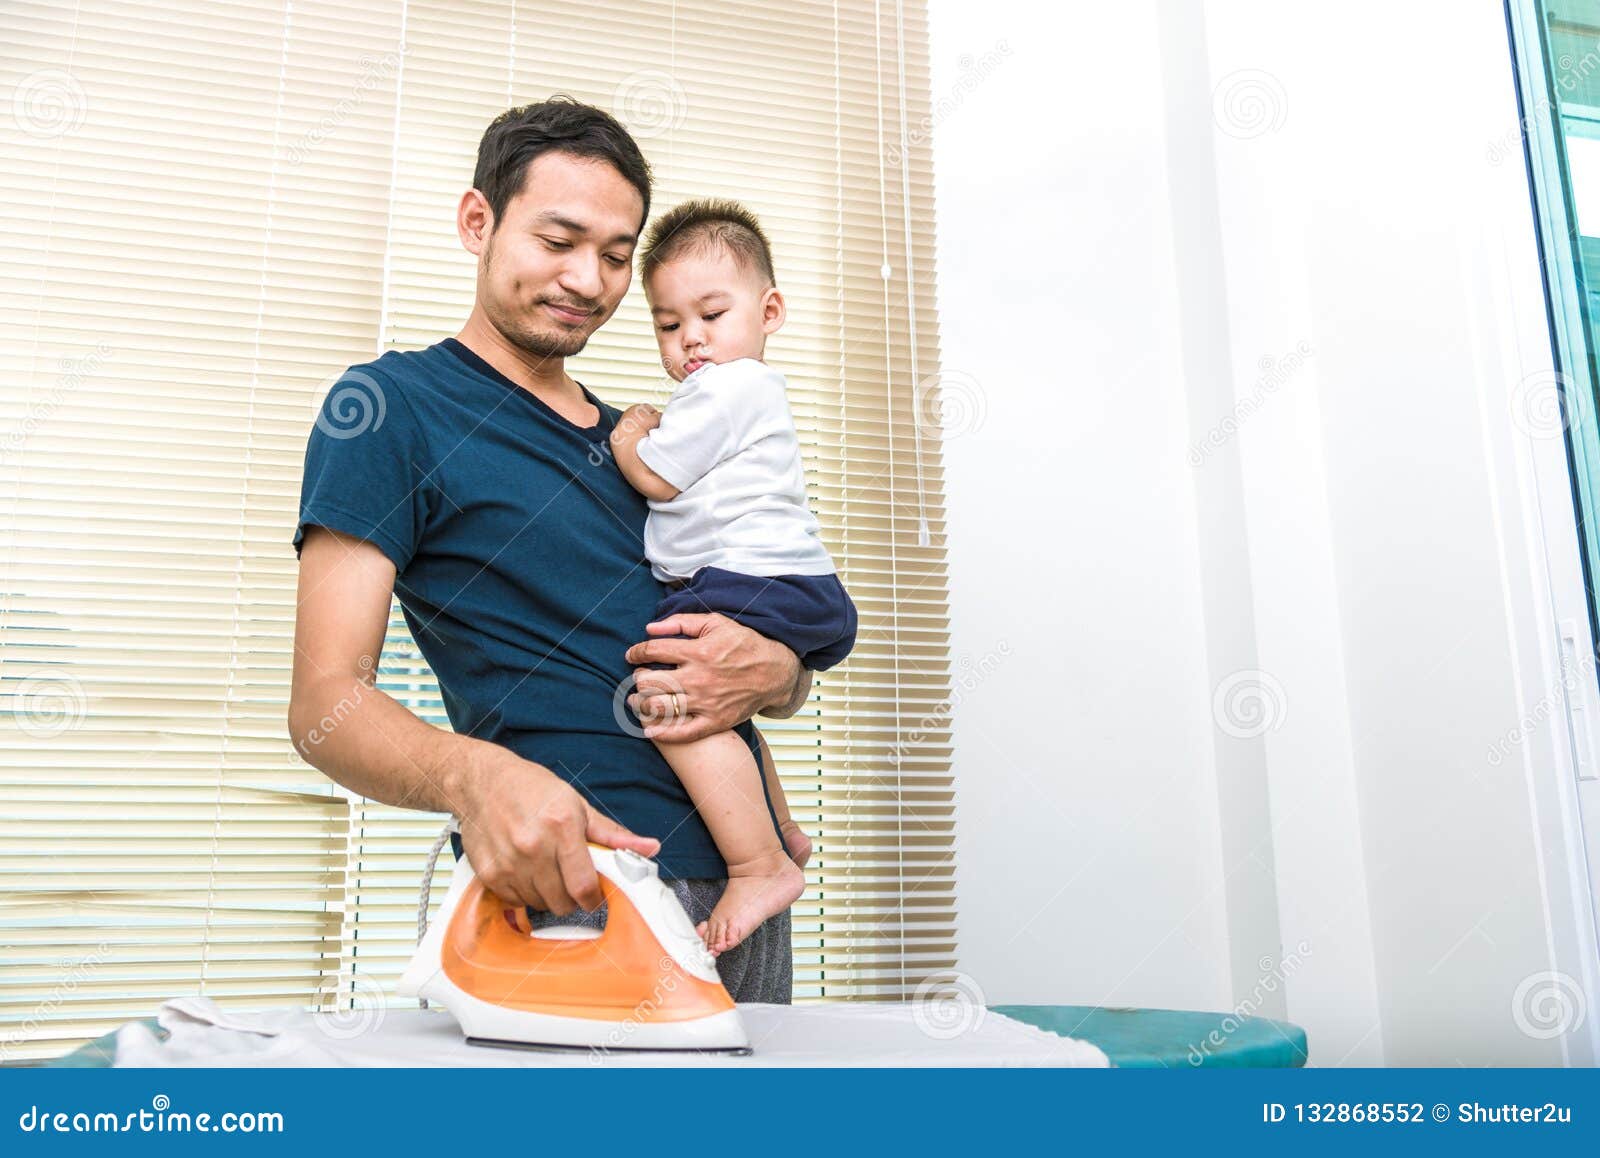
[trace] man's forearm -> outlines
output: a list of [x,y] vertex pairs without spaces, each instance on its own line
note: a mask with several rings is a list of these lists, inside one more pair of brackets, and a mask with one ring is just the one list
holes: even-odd
[[359,680],[343,686],[330,679],[308,689],[296,689],[289,721],[291,738],[303,758],[339,784],[362,796],[396,806],[462,815],[472,781],[509,755],[504,748],[429,725],[381,690]]

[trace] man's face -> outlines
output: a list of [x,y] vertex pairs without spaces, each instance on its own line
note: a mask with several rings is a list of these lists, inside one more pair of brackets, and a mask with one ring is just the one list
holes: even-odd
[[581,352],[591,334],[613,315],[630,285],[632,257],[644,210],[639,192],[609,163],[560,153],[545,153],[529,164],[522,189],[508,204],[481,252],[478,293],[489,319],[509,341],[538,358],[563,358]]

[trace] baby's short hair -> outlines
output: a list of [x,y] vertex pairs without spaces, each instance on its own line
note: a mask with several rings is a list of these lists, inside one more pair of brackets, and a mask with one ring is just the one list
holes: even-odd
[[770,243],[756,216],[738,201],[716,198],[684,201],[654,221],[649,228],[640,257],[641,276],[646,282],[657,268],[686,253],[722,249],[731,254],[738,263],[755,272],[770,286],[776,286]]

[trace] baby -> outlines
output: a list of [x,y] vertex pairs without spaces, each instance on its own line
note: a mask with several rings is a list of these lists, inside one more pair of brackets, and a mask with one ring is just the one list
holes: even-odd
[[[762,363],[766,338],[785,323],[785,302],[775,285],[770,245],[756,217],[734,201],[696,200],[678,206],[652,224],[641,253],[641,275],[664,367],[677,386],[663,413],[645,403],[628,408],[610,437],[615,459],[624,476],[650,503],[644,545],[655,575],[672,588],[656,610],[657,620],[682,612],[718,612],[790,647],[807,669],[824,670],[844,660],[855,643],[858,612],[839,579],[807,503],[799,443],[786,398],[784,375]],[[657,742],[659,748],[692,798],[728,866],[729,886],[699,931],[713,955],[726,951],[801,896],[811,843],[793,822],[769,753],[762,769],[741,737],[731,731],[684,743]],[[780,827],[775,829],[763,792],[763,779]]]

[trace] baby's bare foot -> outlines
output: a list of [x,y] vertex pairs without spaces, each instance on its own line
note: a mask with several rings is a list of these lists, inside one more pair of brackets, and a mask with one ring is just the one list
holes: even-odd
[[813,849],[812,842],[807,834],[803,832],[792,819],[781,825],[781,832],[787,853],[797,866],[803,868],[808,863]]
[[784,848],[753,860],[729,866],[729,879],[727,887],[708,918],[697,927],[710,953],[716,955],[732,949],[768,918],[786,909],[803,893],[805,885],[804,875]]

